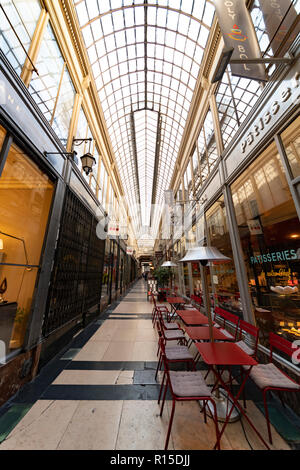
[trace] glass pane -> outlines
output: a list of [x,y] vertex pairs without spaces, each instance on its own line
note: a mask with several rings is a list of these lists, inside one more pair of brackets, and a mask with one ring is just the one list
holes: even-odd
[[13,144],[10,149],[0,180],[0,297],[0,331],[4,333],[7,354],[12,350],[22,346],[31,307],[37,275],[41,254],[53,193],[54,185],[44,173],[25,155],[23,151]]
[[299,252],[300,244],[300,225],[284,172],[274,143],[244,172],[232,186],[233,201],[248,275],[249,286],[255,312],[256,320],[261,332],[261,343],[268,344],[268,332],[272,331],[292,341],[299,337],[300,329],[300,297],[298,287],[300,272]]
[[41,45],[36,65],[39,72],[39,76],[33,76],[29,88],[31,94],[43,113],[46,119],[50,122],[53,113],[59,85],[64,64],[64,60],[61,53],[52,29],[51,25],[48,23]]
[[1,152],[1,148],[6,134],[6,130],[0,125],[0,150]]
[[[26,58],[26,55],[21,45],[22,44],[28,53],[29,48],[37,22],[41,12],[41,8],[39,0],[2,0],[1,5],[5,11],[5,15],[0,8],[0,47],[6,57],[14,68],[18,75],[20,75]],[[7,16],[17,34],[16,36],[6,17]],[[20,41],[18,40],[17,35],[19,36]]]
[[214,299],[214,305],[219,306],[230,312],[238,315],[242,317],[239,288],[238,287],[235,268],[234,264],[230,238],[227,223],[227,218],[223,196],[206,212],[208,245],[218,248],[221,253],[230,258],[231,261],[220,264],[215,263],[210,268],[210,273],[211,287]]
[[290,166],[292,174],[294,178],[300,176],[300,138],[299,134],[300,122],[300,117],[298,117],[281,135],[285,148],[285,149]]
[[53,128],[56,133],[61,140],[66,143],[68,136],[70,122],[74,103],[75,93],[74,87],[71,80],[69,73],[65,68],[63,76],[59,95],[55,112],[53,123]]
[[224,148],[230,143],[238,129],[249,113],[259,97],[262,91],[259,82],[233,76],[231,73],[230,67],[229,66],[221,81],[216,94],[216,100],[219,113],[219,117]]

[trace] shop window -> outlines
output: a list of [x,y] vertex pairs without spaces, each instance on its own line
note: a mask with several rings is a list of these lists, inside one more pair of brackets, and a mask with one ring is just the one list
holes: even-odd
[[53,193],[53,184],[49,179],[16,145],[12,145],[8,154],[0,180],[0,322],[1,340],[5,342],[7,356],[15,349],[22,347],[30,313],[31,307],[41,254]]
[[250,291],[255,313],[256,321],[261,331],[261,342],[267,345],[269,331],[277,333],[292,341],[300,338],[300,294],[298,285],[300,270],[299,254],[300,250],[300,226],[295,207],[275,144],[272,144],[237,180],[232,186],[233,199],[238,227],[247,271]]
[[0,127],[0,151],[2,147],[2,146],[5,136],[6,132],[4,128],[1,125]]
[[110,240],[106,238],[105,243],[105,251],[104,262],[102,280],[101,300],[106,302],[109,291],[109,281],[110,261]]
[[215,247],[224,255],[232,260],[225,263],[215,263],[210,266],[210,287],[214,305],[219,306],[232,313],[242,316],[240,297],[233,257],[230,238],[227,223],[227,218],[223,196],[206,212],[207,232],[208,245]]
[[299,134],[300,122],[300,115],[281,135],[282,140],[284,144],[291,171],[293,178],[300,177],[300,138]]

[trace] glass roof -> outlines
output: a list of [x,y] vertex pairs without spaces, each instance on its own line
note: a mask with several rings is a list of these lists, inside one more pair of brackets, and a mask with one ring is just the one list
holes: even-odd
[[[122,182],[125,189],[129,210],[141,203],[141,210],[136,213],[131,212],[136,234],[142,227],[149,227],[153,235],[154,226],[158,226],[159,215],[162,205],[164,191],[169,187],[201,63],[214,14],[214,6],[210,0],[158,0],[154,1],[128,0],[74,0],[79,22],[87,50]],[[151,212],[151,201],[156,207]]]

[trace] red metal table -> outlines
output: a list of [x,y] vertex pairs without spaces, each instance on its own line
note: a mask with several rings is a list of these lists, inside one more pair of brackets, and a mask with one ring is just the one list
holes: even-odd
[[190,326],[203,325],[208,325],[209,320],[208,319],[205,315],[198,311],[182,310],[177,310],[177,314],[182,320],[185,324],[186,325]]
[[[257,365],[257,361],[256,361],[235,344],[230,342],[218,343],[207,342],[205,343],[195,343],[195,345],[205,363],[207,364],[216,377],[216,381],[212,390],[214,390],[219,382],[225,390],[233,403],[227,415],[219,436],[221,438],[234,408],[237,407],[268,450],[270,448],[245,412],[245,411],[238,401],[239,398],[244,388],[250,373],[253,366]],[[230,368],[233,366],[249,366],[248,370],[244,370],[245,374],[239,389],[234,397],[229,385],[223,381],[221,374],[226,367]],[[219,371],[218,366],[222,366],[223,370]]]
[[[205,341],[210,341],[210,330],[208,326],[196,326],[194,327],[186,327],[185,330],[190,339],[188,346],[190,346],[192,342]],[[231,341],[235,338],[230,338],[220,331],[220,329],[214,327],[212,328],[213,338],[214,340],[227,341]],[[198,359],[199,359],[200,355],[199,351],[194,358],[195,363]]]
[[170,321],[172,318],[176,313],[179,308],[179,306],[185,304],[186,302],[187,301],[183,298],[178,296],[179,297],[167,297],[167,302],[170,304],[171,308]]
[[[186,327],[185,330],[191,340],[196,341],[208,341],[210,340],[210,336],[209,327],[197,326],[195,327]],[[235,339],[233,338],[229,338],[217,328],[213,327],[212,329],[213,335],[213,340],[229,341]]]

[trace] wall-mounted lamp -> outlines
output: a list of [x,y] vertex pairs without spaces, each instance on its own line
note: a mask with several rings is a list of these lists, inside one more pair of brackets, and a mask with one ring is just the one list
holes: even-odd
[[4,240],[0,239],[0,250],[3,250],[3,241]]
[[96,160],[90,151],[91,143],[94,140],[91,138],[80,138],[82,139],[73,138],[72,144],[72,148],[71,152],[44,152],[44,156],[55,154],[59,154],[68,156],[70,158],[78,164],[78,161],[76,156],[77,152],[73,149],[75,145],[79,145],[84,142],[90,142],[89,147],[89,151],[80,157],[82,163],[82,167],[86,174],[87,175],[92,172],[92,168],[93,166],[96,162]]
[[96,162],[96,160],[91,153],[88,152],[80,157],[82,163],[82,167],[86,174],[87,175],[92,172],[92,168],[93,166]]

